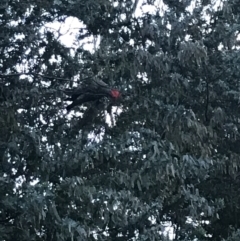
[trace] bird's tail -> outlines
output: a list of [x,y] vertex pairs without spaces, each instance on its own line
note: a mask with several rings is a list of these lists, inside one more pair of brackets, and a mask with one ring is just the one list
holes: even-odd
[[67,112],[68,112],[75,106],[72,104],[68,105],[66,108]]

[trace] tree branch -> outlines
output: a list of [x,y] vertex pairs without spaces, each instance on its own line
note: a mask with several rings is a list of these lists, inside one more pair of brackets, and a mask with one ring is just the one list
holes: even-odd
[[[0,78],[10,78],[12,77],[24,75],[31,76],[31,75],[35,77],[38,76],[36,77],[40,77],[48,79],[52,79],[66,81],[70,81],[70,79],[62,78],[63,77],[49,76],[41,74],[38,74],[30,72],[20,72],[22,73],[6,74],[0,74]],[[83,80],[88,79],[90,78],[92,78],[95,76],[90,76],[85,78],[81,79]]]

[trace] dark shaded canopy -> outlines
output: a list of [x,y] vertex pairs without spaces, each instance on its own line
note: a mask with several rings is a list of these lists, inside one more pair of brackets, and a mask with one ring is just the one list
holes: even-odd
[[[175,240],[218,240],[238,241],[240,223],[239,142],[239,107],[240,89],[239,20],[240,2],[235,0],[219,1],[177,1],[167,0],[154,11],[145,13],[138,17],[134,10],[156,5],[159,1],[135,1],[81,0],[31,1],[5,0],[0,3],[0,193],[0,240],[47,240],[169,240],[163,233],[165,225],[174,227]],[[88,103],[71,115],[66,115],[63,90],[81,84],[81,80],[100,73],[103,81],[128,93],[114,109],[107,100],[98,106]],[[69,17],[75,17],[85,25],[78,30],[74,47],[66,47],[48,24],[57,21],[62,23]],[[95,51],[88,51],[81,45],[81,41],[92,35],[101,37],[100,44]]]

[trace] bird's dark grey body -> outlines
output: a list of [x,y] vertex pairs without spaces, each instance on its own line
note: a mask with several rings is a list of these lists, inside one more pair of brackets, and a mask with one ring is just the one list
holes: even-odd
[[74,89],[69,90],[65,90],[64,93],[70,97],[64,100],[69,101],[73,101],[73,103],[67,106],[67,110],[69,111],[70,110],[74,107],[82,104],[87,102],[100,100],[101,98],[106,97],[112,97],[111,93],[111,89],[106,83],[101,80],[90,80],[92,81],[87,81],[83,83],[78,87]]

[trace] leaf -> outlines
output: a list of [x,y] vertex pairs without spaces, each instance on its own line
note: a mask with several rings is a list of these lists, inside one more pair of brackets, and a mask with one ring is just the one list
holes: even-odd
[[137,184],[139,192],[140,191],[142,191],[141,184],[139,180],[137,180]]

